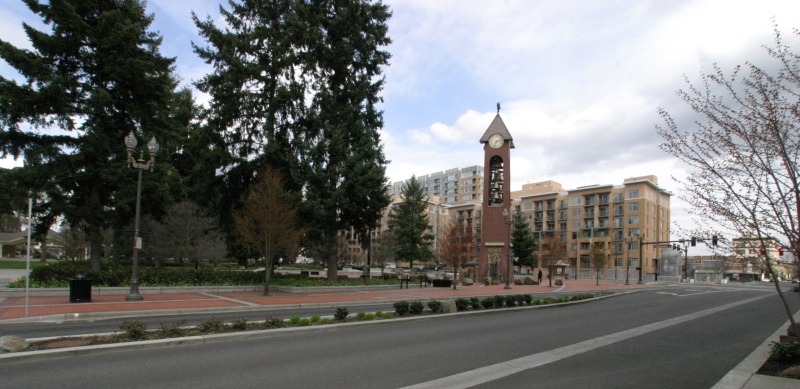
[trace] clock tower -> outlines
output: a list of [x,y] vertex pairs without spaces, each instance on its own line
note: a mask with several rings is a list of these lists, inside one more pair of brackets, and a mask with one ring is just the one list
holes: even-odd
[[479,141],[484,145],[484,178],[482,206],[480,252],[478,264],[478,282],[484,282],[488,279],[498,282],[505,279],[509,273],[509,258],[510,252],[509,231],[510,225],[506,224],[512,214],[510,192],[510,149],[514,148],[513,139],[499,114],[501,104],[497,103],[497,114]]

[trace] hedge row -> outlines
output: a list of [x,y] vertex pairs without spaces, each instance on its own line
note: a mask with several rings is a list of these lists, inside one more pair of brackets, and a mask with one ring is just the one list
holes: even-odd
[[[141,267],[138,272],[139,286],[247,286],[264,284],[264,271],[218,269],[205,267],[198,270],[191,268],[159,268]],[[93,271],[86,262],[61,262],[35,268],[31,272],[30,286],[36,288],[46,288],[69,287],[69,280],[79,275],[92,280],[92,286],[109,287],[128,286],[131,275],[131,269],[129,265],[124,266],[113,262],[102,262],[100,271]],[[363,285],[364,280],[341,278],[334,282],[329,282],[325,279],[317,279],[309,278],[298,275],[280,275],[276,274],[271,277],[270,285],[303,287],[320,286],[330,286]],[[384,283],[390,284],[398,282],[394,279],[385,280],[373,279],[368,282],[373,285]],[[11,287],[24,287],[26,282],[22,279],[11,283]]]

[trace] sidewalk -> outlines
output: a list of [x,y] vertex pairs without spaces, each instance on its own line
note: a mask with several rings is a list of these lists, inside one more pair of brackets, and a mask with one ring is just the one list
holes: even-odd
[[542,295],[573,292],[605,290],[634,290],[654,287],[660,284],[636,284],[624,285],[624,281],[618,282],[601,281],[598,287],[593,280],[567,280],[562,287],[550,287],[546,285],[512,285],[510,289],[504,289],[504,285],[490,285],[459,286],[455,291],[451,288],[425,287],[412,283],[409,288],[391,287],[358,287],[343,291],[327,289],[300,288],[290,291],[270,291],[270,296],[264,296],[261,288],[237,291],[226,288],[222,291],[215,291],[216,288],[172,288],[168,289],[139,287],[144,300],[140,301],[126,301],[127,288],[93,288],[91,303],[69,303],[69,290],[64,288],[59,296],[42,296],[37,293],[29,293],[26,316],[26,300],[24,296],[3,297],[0,292],[0,321],[77,320],[102,317],[130,316],[136,314],[169,314],[196,311],[214,311],[258,309],[273,307],[283,307],[360,305],[408,300],[443,300],[464,297],[476,297],[513,294],[531,294]]

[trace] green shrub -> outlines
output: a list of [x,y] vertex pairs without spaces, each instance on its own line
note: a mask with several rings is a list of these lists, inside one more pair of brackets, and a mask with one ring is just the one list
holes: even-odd
[[410,303],[409,308],[409,312],[412,314],[417,315],[421,314],[424,310],[424,306],[422,302],[420,301],[414,301]]
[[296,326],[299,325],[300,325],[302,319],[298,316],[293,316],[289,319],[289,323]]
[[337,320],[342,321],[346,320],[349,314],[348,308],[344,307],[336,307],[334,315],[334,318]]
[[559,301],[558,299],[551,297],[546,297],[542,300],[542,304],[549,304],[558,303]]
[[517,296],[515,295],[506,295],[504,299],[505,301],[505,306],[508,307],[515,307],[517,302]]
[[231,323],[231,328],[235,329],[236,330],[246,330],[248,327],[248,319],[245,317],[236,317]]
[[470,303],[468,299],[464,298],[456,298],[455,303],[457,311],[465,311],[469,309],[470,307]]
[[502,308],[505,304],[506,300],[505,296],[501,295],[497,295],[495,296],[494,297],[494,307],[497,308]]
[[472,297],[469,299],[471,307],[473,310],[477,310],[481,308],[481,306],[480,299],[477,297]]
[[316,324],[317,324],[321,322],[321,317],[317,315],[315,315],[311,317],[311,323]]
[[197,327],[198,331],[205,334],[222,332],[225,330],[225,326],[221,319],[216,318],[212,317],[201,322]]
[[129,339],[136,340],[144,339],[146,334],[147,334],[146,325],[142,322],[135,320],[130,321],[126,321],[122,322],[119,328],[124,332],[124,336]]
[[800,341],[793,341],[784,343],[771,342],[771,355],[775,360],[782,361],[796,361],[800,362]]
[[495,305],[495,299],[491,297],[485,297],[485,298],[481,300],[481,306],[486,309],[490,309],[494,307]]
[[356,316],[357,320],[364,321],[369,321],[374,319],[375,317],[375,315],[371,313],[363,312],[358,312]]
[[437,314],[442,312],[442,304],[440,301],[436,300],[432,300],[427,302],[427,306],[430,311]]
[[393,306],[398,316],[403,316],[409,313],[409,303],[406,301],[398,301],[393,304]]
[[533,296],[529,294],[524,294],[526,295],[522,295],[523,300],[526,305],[531,305],[531,304],[533,300]]
[[160,336],[168,338],[173,337],[184,337],[187,331],[183,328],[186,324],[186,320],[180,320],[173,324],[166,323],[161,323]]
[[311,324],[311,320],[308,318],[303,318],[299,320],[298,325],[301,326],[308,326]]
[[264,325],[265,328],[269,329],[280,328],[285,327],[286,324],[284,320],[274,316],[269,316],[271,317],[266,318]]

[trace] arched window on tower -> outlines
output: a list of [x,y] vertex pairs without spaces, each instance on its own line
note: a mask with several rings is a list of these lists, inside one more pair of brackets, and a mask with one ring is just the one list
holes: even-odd
[[489,192],[489,204],[502,204],[503,202],[504,187],[503,170],[503,159],[498,156],[493,156],[490,161],[490,168],[489,172],[490,176],[489,185],[490,185]]

